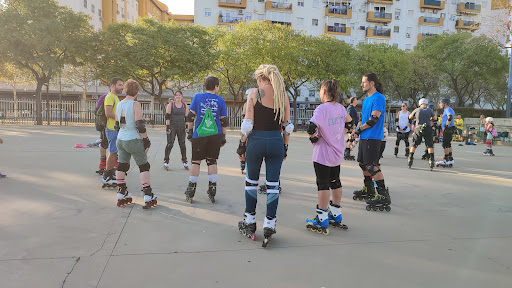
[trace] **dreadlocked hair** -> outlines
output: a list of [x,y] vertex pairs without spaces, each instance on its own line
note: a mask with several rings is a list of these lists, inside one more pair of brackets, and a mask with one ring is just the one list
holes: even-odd
[[284,80],[278,69],[275,65],[271,65],[263,64],[258,67],[254,74],[256,78],[261,77],[265,80],[269,81],[273,88],[274,92],[274,112],[275,116],[274,120],[276,120],[279,114],[280,121],[283,122],[285,115],[285,110],[286,96]]

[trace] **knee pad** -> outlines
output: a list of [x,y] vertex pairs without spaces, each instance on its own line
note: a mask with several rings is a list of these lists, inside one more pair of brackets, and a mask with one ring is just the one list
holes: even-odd
[[[367,170],[365,171],[369,172],[371,176],[375,176],[377,173],[381,172],[381,171],[378,165],[373,165],[369,164],[371,165],[367,165]],[[375,170],[372,168],[377,167],[378,169],[379,170]]]
[[266,184],[266,188],[267,194],[279,194],[279,182],[271,182],[267,181]]
[[150,170],[150,166],[149,162],[148,162],[144,164],[139,166],[140,173],[144,172],[148,172]]
[[415,149],[419,146],[415,143],[414,145],[413,145],[414,150]]
[[330,188],[333,189],[337,189],[342,187],[342,185],[339,177],[336,178],[331,180],[330,183]]
[[330,180],[328,179],[318,179],[317,177],[316,182],[318,190],[318,191],[325,190],[329,190],[330,186]]
[[217,159],[213,159],[207,158],[206,160],[207,166],[217,165]]
[[362,170],[363,171],[367,171],[367,166],[365,164],[361,163],[359,163],[359,165]]
[[106,139],[102,140],[100,146],[101,144],[101,148],[106,149],[104,150],[108,149],[108,141],[109,140]]
[[118,163],[117,171],[123,172],[125,173],[129,170],[130,166],[130,164],[128,163]]

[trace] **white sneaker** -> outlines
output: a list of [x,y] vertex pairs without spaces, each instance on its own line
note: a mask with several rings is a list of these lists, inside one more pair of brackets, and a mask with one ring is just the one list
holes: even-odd
[[449,160],[451,161],[446,161],[446,164],[451,165],[455,164],[454,163],[454,160]]

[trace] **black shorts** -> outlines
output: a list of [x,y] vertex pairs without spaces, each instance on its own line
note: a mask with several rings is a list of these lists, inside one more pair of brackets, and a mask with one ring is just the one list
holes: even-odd
[[[322,180],[327,181],[332,185],[339,179],[340,175],[340,165],[332,167],[328,166],[315,162],[313,162],[315,173],[316,174],[318,191],[322,190],[318,186],[319,181],[317,180]],[[332,186],[329,188],[334,189],[341,188],[336,186],[335,187]]]
[[100,130],[101,148],[108,149],[109,143],[108,145],[108,140],[105,129]]
[[372,139],[361,139],[359,143],[359,148],[357,160],[360,163],[367,165],[372,165],[379,164],[380,156],[381,144],[382,140]]
[[421,125],[417,127],[416,127],[414,131],[413,138],[413,145],[417,147],[421,144],[422,140],[423,139],[424,139],[426,148],[433,148],[433,136],[432,127],[430,126],[426,126],[422,127]]
[[192,140],[192,161],[200,161],[208,158],[211,159],[218,159],[223,138],[221,133],[219,134],[210,136],[194,138]]
[[454,126],[450,127],[446,127],[443,132],[443,145],[442,143],[443,148],[451,148],[451,144],[452,138],[456,128]]

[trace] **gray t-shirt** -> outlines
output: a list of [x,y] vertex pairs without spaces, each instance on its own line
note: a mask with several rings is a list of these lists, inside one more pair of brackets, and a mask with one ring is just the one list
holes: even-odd
[[418,125],[426,124],[427,126],[431,126],[431,122],[430,118],[435,117],[434,111],[429,108],[417,108],[410,114],[411,119],[416,119],[416,127],[420,126]]

